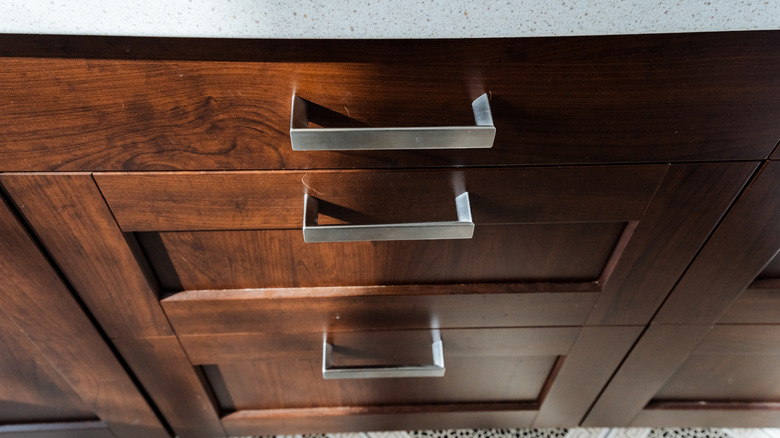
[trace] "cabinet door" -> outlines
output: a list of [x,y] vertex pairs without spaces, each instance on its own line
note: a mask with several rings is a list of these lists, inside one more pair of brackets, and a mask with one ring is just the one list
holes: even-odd
[[780,255],[780,163],[770,161],[765,165],[693,263],[589,415],[584,424],[630,424],[640,426],[726,426],[735,427],[780,426],[780,379],[777,372],[780,353]]
[[166,437],[168,433],[71,293],[0,196],[0,271],[3,275],[0,291],[3,303],[0,318],[0,436],[71,437]]
[[[178,433],[186,436],[275,431],[402,427],[544,426],[577,425],[639,334],[757,166],[755,162],[736,163],[628,166],[378,171],[313,171],[57,174],[6,174],[0,178],[62,269]],[[515,392],[499,393],[497,387],[480,395],[436,393],[416,395],[408,384],[390,386],[400,392],[385,398],[368,397],[366,390],[332,390],[317,406],[302,406],[283,398],[277,405],[255,397],[259,388],[243,388],[242,378],[284,393],[285,354],[302,354],[299,365],[312,371],[322,350],[322,335],[345,336],[349,333],[443,330],[446,353],[460,369],[469,369],[471,358],[450,352],[447,330],[485,330],[499,337],[502,327],[530,331],[529,345],[509,344],[503,363],[530,377]],[[301,230],[304,194],[315,195],[320,202],[316,226],[456,221],[455,196],[468,191],[475,228],[473,239],[458,240],[304,243]],[[280,357],[246,364],[259,350],[240,347],[255,340],[269,346],[266,353]],[[476,368],[489,375],[489,361],[477,358]],[[546,337],[559,346],[546,351],[538,348]],[[567,336],[559,336],[556,328],[566,328]]]

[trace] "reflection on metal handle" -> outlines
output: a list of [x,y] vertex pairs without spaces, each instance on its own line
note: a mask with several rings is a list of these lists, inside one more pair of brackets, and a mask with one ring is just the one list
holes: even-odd
[[433,364],[421,365],[389,366],[363,367],[333,367],[331,358],[333,346],[327,342],[327,333],[323,340],[323,357],[322,374],[324,379],[357,379],[380,378],[426,377],[444,377],[445,371],[442,340],[436,336],[432,344]]
[[427,149],[467,149],[492,147],[496,130],[493,124],[492,115],[487,94],[483,94],[472,102],[476,126],[377,128],[308,128],[307,101],[293,94],[290,130],[292,149],[300,151],[325,150],[369,150],[406,149],[410,150]]
[[464,192],[455,199],[458,221],[452,221],[388,224],[317,226],[318,203],[316,198],[306,194],[304,198],[304,210],[303,233],[305,242],[334,242],[357,241],[406,240],[464,239],[469,239],[473,236],[474,226],[471,214],[468,192]]

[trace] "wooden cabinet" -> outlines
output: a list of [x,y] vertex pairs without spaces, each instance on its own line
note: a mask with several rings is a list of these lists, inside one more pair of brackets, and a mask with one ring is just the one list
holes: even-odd
[[[12,36],[0,37],[0,93],[10,104],[0,109],[0,133],[4,147],[0,183],[175,433],[183,437],[413,428],[572,426],[580,423],[681,277],[774,146],[780,102],[778,32],[524,40],[419,41],[232,41]],[[326,127],[471,125],[471,101],[487,92],[497,134],[492,148],[470,150],[292,151],[289,138],[292,93],[309,101],[309,125]],[[323,229],[348,224],[453,223],[461,219],[455,199],[467,192],[474,231],[470,239],[304,242],[302,228],[305,219]],[[442,340],[445,376],[340,380],[322,379],[323,356],[329,343],[334,366],[358,368],[430,364],[437,340]],[[305,197],[317,198],[317,218],[304,218]]]
[[[309,180],[304,172],[194,173],[5,174],[0,180],[17,203],[24,206],[30,222],[168,418],[184,434],[381,429],[389,427],[452,427],[558,425],[577,424],[676,280],[756,167],[754,162],[739,163],[549,168],[467,169],[456,171],[470,195],[475,228],[473,239],[449,241],[303,243],[303,195],[309,189],[334,209],[354,216],[404,221],[452,215],[452,170],[315,172]],[[318,374],[324,334],[339,342],[349,360],[381,360],[366,345],[377,344],[401,355],[384,360],[417,363],[430,349],[431,330],[439,330],[448,367],[446,377],[406,381],[324,382]],[[424,194],[409,197],[415,188]]]
[[772,161],[766,163],[685,274],[585,421],[590,425],[619,423],[636,425],[752,427],[780,425],[780,380],[777,373],[778,343],[780,332],[780,274],[777,269],[780,247],[780,163]]
[[63,282],[4,200],[0,198],[0,269],[4,277],[0,289],[3,305],[0,314],[0,399],[0,436],[37,437],[166,437],[168,433],[148,403]]

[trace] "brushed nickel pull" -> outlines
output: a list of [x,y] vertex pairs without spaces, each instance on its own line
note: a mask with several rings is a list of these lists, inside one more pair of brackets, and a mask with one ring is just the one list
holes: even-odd
[[437,333],[433,333],[435,334],[432,346],[433,363],[421,365],[401,365],[362,367],[334,367],[331,359],[333,346],[327,340],[327,333],[323,337],[323,357],[322,374],[324,379],[354,379],[387,378],[426,377],[443,377],[445,373],[444,357],[443,352],[443,344]]
[[472,219],[468,192],[464,192],[455,199],[458,221],[382,224],[356,225],[335,225],[317,226],[318,208],[318,199],[305,193],[304,200],[304,209],[303,232],[305,242],[335,242],[358,241],[411,240],[466,239],[473,238],[474,224]]
[[492,148],[496,130],[494,126],[487,92],[471,102],[475,120],[475,126],[423,127],[361,128],[308,128],[307,101],[293,94],[291,114],[290,135],[293,150],[300,151],[329,150],[400,150]]

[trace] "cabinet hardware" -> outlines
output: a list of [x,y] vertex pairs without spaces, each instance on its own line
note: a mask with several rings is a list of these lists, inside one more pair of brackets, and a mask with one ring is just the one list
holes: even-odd
[[293,150],[300,151],[327,150],[380,150],[461,149],[491,148],[495,137],[495,130],[487,92],[471,102],[476,125],[472,126],[413,127],[367,128],[308,128],[307,101],[293,94],[291,114],[290,135]]
[[445,368],[442,342],[436,330],[432,346],[433,363],[422,365],[403,365],[360,367],[335,367],[332,363],[332,353],[333,345],[327,342],[327,333],[323,337],[323,357],[322,374],[324,379],[354,379],[387,378],[426,377],[443,377],[445,373]]
[[304,200],[304,209],[303,232],[305,242],[335,242],[358,241],[411,240],[471,239],[473,235],[474,225],[472,218],[468,192],[464,192],[455,198],[458,221],[449,221],[383,224],[351,225],[335,225],[317,226],[318,208],[318,199],[305,193]]

